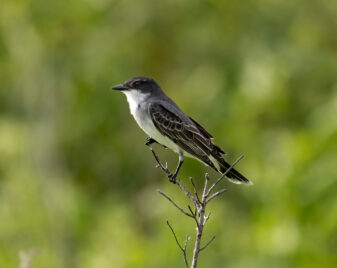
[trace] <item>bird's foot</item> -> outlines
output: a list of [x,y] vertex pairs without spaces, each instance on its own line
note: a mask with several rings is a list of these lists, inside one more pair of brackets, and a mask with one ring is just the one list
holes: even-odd
[[147,137],[146,140],[145,145],[148,146],[149,146],[154,143],[157,143],[157,141],[150,137]]
[[166,149],[168,148],[166,146],[159,143],[157,141],[150,137],[147,137],[146,140],[145,145],[148,146],[152,145],[153,143],[157,143],[161,145]]

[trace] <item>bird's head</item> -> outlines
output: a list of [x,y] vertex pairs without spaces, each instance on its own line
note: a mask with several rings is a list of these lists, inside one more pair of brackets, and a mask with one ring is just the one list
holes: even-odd
[[161,89],[157,83],[151,78],[145,77],[135,77],[128,80],[122,84],[117,85],[111,88],[114,90],[117,90],[125,92],[130,91],[136,91],[140,93],[147,94],[155,93],[161,91]]

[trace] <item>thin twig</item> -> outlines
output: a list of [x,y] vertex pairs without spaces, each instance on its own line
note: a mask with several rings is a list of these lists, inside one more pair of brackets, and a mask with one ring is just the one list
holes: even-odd
[[206,217],[205,215],[204,224],[204,226],[209,219],[211,214],[211,213],[210,211]]
[[[206,249],[214,240],[216,236],[214,236],[201,248],[201,240],[204,228],[206,224],[210,217],[210,211],[206,216],[206,207],[209,202],[226,191],[226,189],[222,189],[215,193],[210,196],[210,195],[216,186],[244,156],[240,156],[213,184],[209,187],[209,176],[206,172],[205,177],[205,181],[201,197],[199,195],[196,186],[192,178],[189,179],[193,187],[193,194],[188,190],[180,180],[170,181],[175,183],[185,194],[192,202],[194,206],[194,210],[189,204],[188,207],[189,213],[175,203],[171,198],[161,191],[156,190],[163,196],[185,215],[189,217],[193,218],[196,224],[196,237],[194,246],[192,259],[191,268],[196,268],[197,266],[199,254],[202,250]],[[171,230],[178,246],[183,253],[184,260],[186,267],[189,267],[186,255],[187,244],[190,238],[186,236],[184,247],[179,243],[176,235],[172,227],[168,221],[166,221],[168,225]],[[169,170],[166,163],[165,167],[160,161],[159,158],[152,148],[151,146],[150,149],[151,150],[159,167],[170,177],[172,174]]]
[[196,230],[197,230],[196,235],[195,243],[193,252],[191,268],[196,268],[197,266],[200,249],[201,240],[203,232],[204,226],[204,220],[206,203],[203,201],[198,211],[199,215],[198,224]]
[[190,236],[188,235],[186,235],[185,244],[184,243],[184,248],[183,248],[186,253],[187,244],[190,239]]
[[150,149],[157,162],[158,166],[169,176],[172,175],[170,171],[168,169],[167,164],[167,162],[165,167],[160,161],[159,158],[151,146],[149,146]]
[[202,201],[203,203],[206,199],[208,194],[206,193],[208,193],[207,189],[209,180],[209,175],[207,172],[205,175],[205,181],[203,191],[202,197]]
[[188,240],[188,235],[186,238],[184,247],[182,247],[178,240],[176,235],[173,229],[168,220],[166,222],[169,227],[171,230],[172,234],[173,234],[177,244],[181,250],[182,250],[185,263],[186,267],[188,268],[189,266],[186,254],[186,249],[189,238]]
[[173,234],[177,244],[182,251],[183,249],[183,248],[180,244],[173,229],[168,220],[166,222],[169,227],[171,230]]
[[206,245],[199,249],[201,250],[198,251],[201,251],[205,249],[206,247],[207,249],[207,245],[208,247],[211,243],[212,242],[214,241],[215,237],[216,236],[213,236]]
[[187,216],[192,217],[193,219],[194,215],[192,215],[187,212],[176,204],[173,200],[164,193],[161,190],[157,189],[158,193],[165,197],[169,202],[170,202],[179,210],[184,214]]
[[176,183],[180,189],[182,189],[188,197],[195,205],[196,207],[197,205],[197,201],[193,196],[182,183],[178,180],[177,179]]
[[[161,169],[170,177],[172,174],[168,169],[166,164],[166,167],[163,165],[159,159],[159,158],[151,146],[149,146],[150,149],[156,161]],[[182,189],[192,202],[195,204],[197,203],[197,201],[193,196],[179,180],[176,180],[175,183],[180,187],[178,188]]]
[[227,189],[223,189],[219,191],[210,196],[206,201],[206,205],[208,203],[213,199],[219,195],[227,191]]
[[190,181],[193,187],[194,191],[194,193],[199,204],[201,204],[201,201],[198,194],[195,184],[192,177],[190,177]]
[[192,210],[191,206],[189,205],[188,204],[188,208],[193,216],[195,217],[196,216],[196,212]]
[[200,229],[200,227],[197,216],[197,211],[193,212],[192,208],[188,205],[188,207],[190,211],[193,216],[192,218],[194,219],[198,229]]
[[244,156],[242,155],[225,171],[217,180],[208,190],[206,196],[207,194],[207,198],[209,195],[218,183],[230,172],[233,168]]

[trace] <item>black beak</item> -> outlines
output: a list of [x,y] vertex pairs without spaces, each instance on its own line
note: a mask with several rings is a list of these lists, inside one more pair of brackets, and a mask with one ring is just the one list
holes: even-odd
[[126,90],[129,88],[125,86],[126,85],[120,84],[118,85],[114,86],[113,85],[112,90],[118,90],[123,91],[121,90]]

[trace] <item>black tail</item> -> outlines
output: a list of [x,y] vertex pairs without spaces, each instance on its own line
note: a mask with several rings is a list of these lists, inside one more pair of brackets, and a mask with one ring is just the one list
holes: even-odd
[[[236,169],[232,168],[226,175],[226,176],[230,182],[237,184],[242,184],[251,185],[254,184],[239,172]],[[222,174],[226,172],[228,168],[230,168],[231,165],[226,162],[223,158],[217,157],[217,160],[220,166],[220,171]]]

